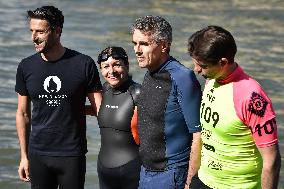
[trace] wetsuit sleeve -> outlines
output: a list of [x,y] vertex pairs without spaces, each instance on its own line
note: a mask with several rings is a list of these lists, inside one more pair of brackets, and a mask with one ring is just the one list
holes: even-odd
[[258,147],[263,147],[270,146],[274,144],[278,143],[277,134],[277,128],[275,116],[275,113],[272,106],[272,102],[264,91],[259,85],[258,83],[250,82],[249,86],[245,85],[241,85],[235,84],[234,89],[234,94],[235,108],[238,116],[250,129],[252,133],[253,138],[255,142]]
[[136,144],[138,145],[140,144],[140,140],[139,138],[137,125],[138,121],[137,111],[137,107],[135,107],[131,121],[131,132],[133,137]]
[[201,93],[201,87],[194,73],[190,70],[188,70],[187,74],[179,74],[178,79],[175,81],[177,86],[178,94],[178,101],[182,110],[185,121],[186,121],[189,132],[193,133],[194,132],[199,132],[201,131],[200,122],[200,115]]
[[25,80],[22,65],[23,67],[22,62],[18,65],[16,76],[16,80],[15,91],[21,95],[22,96],[28,96],[28,91],[26,87],[26,83]]
[[135,106],[137,106],[137,103],[138,97],[141,91],[141,85],[137,83],[135,83],[131,86],[130,86],[129,90],[130,92]]
[[131,132],[133,136],[135,142],[138,146],[140,143],[140,141],[138,133],[138,127],[137,129],[138,123],[137,106],[137,100],[140,93],[141,87],[141,85],[137,83],[134,83],[129,89],[130,93],[132,97],[135,108],[134,107],[133,115],[131,121]]

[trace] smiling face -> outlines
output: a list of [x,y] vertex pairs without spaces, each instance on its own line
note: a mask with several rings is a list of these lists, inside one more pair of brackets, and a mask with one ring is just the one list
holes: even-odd
[[136,29],[133,33],[133,37],[132,40],[134,47],[135,54],[140,68],[147,68],[148,70],[153,71],[160,67],[161,64],[164,63],[167,58],[168,55],[166,51],[167,51],[167,47],[165,46],[165,42],[162,42],[158,44],[153,40],[151,35],[147,35],[146,33],[142,33],[141,31]]
[[48,21],[39,19],[35,19],[33,17],[30,21],[30,24],[31,38],[34,44],[34,46],[37,52],[42,53],[46,53],[52,49],[55,44],[59,41],[58,36],[55,29],[54,31],[49,25]]
[[106,61],[101,62],[100,67],[102,75],[106,81],[110,84],[111,87],[115,88],[121,86],[128,78],[129,77],[128,72],[128,67],[124,64],[122,60],[117,60],[110,56]]

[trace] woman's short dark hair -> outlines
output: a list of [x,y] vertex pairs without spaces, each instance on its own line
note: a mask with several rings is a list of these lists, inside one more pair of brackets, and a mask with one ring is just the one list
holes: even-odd
[[111,57],[118,60],[123,60],[124,63],[128,68],[129,64],[128,57],[126,51],[121,47],[111,46],[106,48],[98,55],[98,59],[97,62],[100,66],[101,62],[105,61],[110,57]]

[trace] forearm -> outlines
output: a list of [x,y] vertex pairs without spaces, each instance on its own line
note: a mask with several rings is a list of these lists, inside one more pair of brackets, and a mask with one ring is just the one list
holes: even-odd
[[28,144],[29,136],[31,128],[30,122],[31,118],[31,105],[30,100],[28,96],[22,96],[18,93],[18,106],[16,114],[16,127],[19,141],[21,158],[18,170],[18,173],[21,180],[26,181],[26,182],[30,180],[29,173],[28,149]]
[[281,164],[281,156],[279,150],[278,144],[276,144],[271,146],[265,147],[259,147],[258,149],[262,156],[263,162],[263,166],[262,170],[261,181],[262,189],[277,189],[279,179],[279,175]]
[[89,115],[93,115],[97,116],[99,111],[102,99],[102,95],[101,91],[97,91],[99,92],[89,93],[88,94],[88,98],[91,104],[92,105],[87,107],[89,108],[85,109],[86,110],[86,114]]
[[264,165],[262,170],[261,181],[262,189],[277,189],[278,184],[279,180],[279,175],[281,164],[281,159],[280,154],[277,154],[277,157],[273,165],[271,166],[266,166],[264,162]]
[[279,172],[276,173],[276,171],[270,170],[263,170],[262,172],[262,176],[261,181],[262,189],[277,189],[279,177]]
[[186,183],[189,185],[193,176],[197,173],[200,166],[201,152],[201,144],[202,146],[201,139],[201,134],[199,133],[194,133],[193,135],[193,139],[191,148],[189,164],[188,174]]
[[16,126],[19,142],[20,148],[21,158],[27,158],[28,148],[28,141],[30,130],[30,116],[28,113],[24,113],[20,111],[17,111],[16,118]]

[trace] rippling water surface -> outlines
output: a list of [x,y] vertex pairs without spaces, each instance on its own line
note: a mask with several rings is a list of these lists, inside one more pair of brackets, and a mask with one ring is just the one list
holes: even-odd
[[[65,21],[62,38],[62,42],[65,46],[85,53],[96,59],[99,51],[109,45],[118,45],[127,49],[131,63],[131,71],[135,80],[141,83],[145,70],[138,69],[134,56],[129,31],[129,27],[136,18],[143,15],[151,14],[164,16],[173,26],[173,42],[171,54],[187,66],[192,67],[189,57],[186,53],[186,40],[195,31],[207,25],[220,25],[230,30],[235,37],[238,46],[237,61],[251,75],[259,81],[272,99],[277,116],[279,137],[282,156],[282,166],[284,166],[283,158],[284,150],[284,103],[283,99],[284,89],[284,46],[284,1],[280,0],[230,0],[226,1],[220,0],[187,1],[183,0],[161,0],[157,1],[145,0],[106,0],[102,1],[96,0],[63,0],[57,1],[21,0],[0,0],[0,102],[0,189],[28,189],[29,185],[18,180],[17,171],[19,156],[19,149],[15,125],[15,112],[17,104],[17,97],[14,91],[16,67],[21,59],[34,53],[34,49],[30,41],[29,30],[25,14],[27,9],[33,9],[46,4],[52,4],[63,10]],[[96,119],[89,117],[87,130],[88,144],[86,184],[86,189],[98,188],[98,182],[96,170],[97,155],[100,147],[100,138]],[[280,183],[279,188],[284,188],[284,172],[282,168]],[[198,77],[203,84],[203,79]]]

